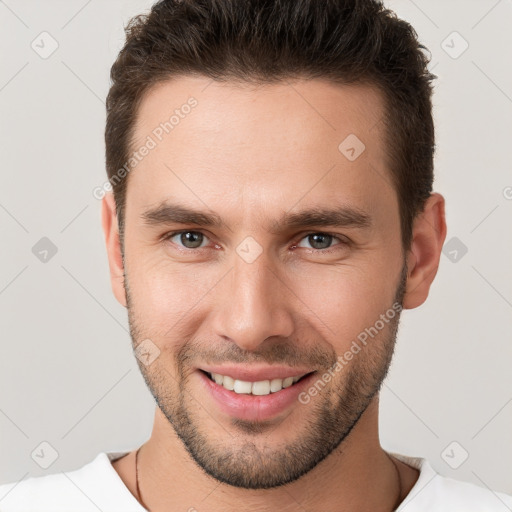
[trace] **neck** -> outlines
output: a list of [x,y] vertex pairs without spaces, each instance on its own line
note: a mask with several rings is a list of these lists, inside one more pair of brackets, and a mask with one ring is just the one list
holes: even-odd
[[386,512],[394,510],[403,499],[414,483],[409,476],[404,478],[404,469],[401,463],[395,464],[380,445],[378,437],[378,399],[375,398],[347,437],[338,448],[312,470],[297,480],[284,486],[263,490],[250,490],[233,487],[217,481],[205,473],[192,459],[160,410],[156,409],[154,427],[151,437],[143,446],[139,454],[138,467],[139,487],[141,495],[139,501],[152,512],[163,510],[187,510],[193,507],[199,509],[206,506],[212,512],[232,512],[240,510],[240,503],[244,503],[244,509],[296,511],[298,506],[307,510],[337,509],[341,512],[370,510]]

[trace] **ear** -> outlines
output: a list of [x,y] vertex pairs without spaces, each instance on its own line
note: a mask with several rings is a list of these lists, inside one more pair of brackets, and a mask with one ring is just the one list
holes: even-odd
[[411,247],[407,255],[408,275],[405,294],[403,300],[403,309],[413,309],[423,304],[428,295],[430,287],[438,270],[441,252],[446,235],[445,204],[444,197],[438,193],[433,193],[427,200],[423,211],[414,219]]
[[115,206],[115,201],[112,192],[107,192],[102,201],[102,225],[105,238],[111,278],[111,283],[112,289],[116,298],[120,304],[126,307],[126,294],[124,284],[124,267],[122,259],[121,247],[118,223]]

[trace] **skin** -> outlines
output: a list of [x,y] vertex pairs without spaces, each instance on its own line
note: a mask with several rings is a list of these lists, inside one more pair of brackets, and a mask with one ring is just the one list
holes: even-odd
[[[157,403],[152,434],[139,453],[139,480],[143,501],[150,510],[181,510],[236,511],[243,502],[245,510],[389,510],[403,500],[418,478],[418,471],[394,459],[400,474],[401,496],[395,467],[380,445],[378,430],[378,392],[391,360],[400,315],[396,315],[308,404],[296,403],[269,422],[239,422],[221,412],[202,386],[196,368],[207,361],[270,365],[274,363],[318,369],[320,375],[351,347],[351,343],[397,301],[407,310],[420,306],[426,299],[438,267],[446,230],[443,196],[433,193],[414,223],[411,249],[403,253],[397,195],[391,183],[382,131],[383,100],[378,90],[366,85],[339,86],[319,79],[255,86],[219,83],[198,76],[180,78],[157,85],[146,94],[138,112],[134,148],[140,147],[155,128],[192,95],[199,103],[130,173],[128,179],[123,258],[114,200],[110,193],[103,200],[102,213],[113,291],[118,301],[128,309],[133,346],[148,338],[161,352],[151,365],[138,364]],[[369,214],[371,227],[317,225],[273,230],[282,214],[314,207],[337,207],[343,204]],[[221,216],[224,226],[203,228],[191,223],[147,225],[141,214],[167,200]],[[135,497],[135,455],[133,451],[112,465]],[[352,132],[366,145],[362,155],[350,162],[337,148]],[[263,250],[251,264],[238,255],[236,247],[250,235]],[[162,236],[180,230],[204,234],[200,249],[189,248],[179,235],[165,241]],[[333,234],[321,248],[308,236],[317,233]]]

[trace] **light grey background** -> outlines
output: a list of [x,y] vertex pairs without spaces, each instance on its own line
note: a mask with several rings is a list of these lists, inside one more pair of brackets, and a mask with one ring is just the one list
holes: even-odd
[[[104,102],[109,86],[109,70],[123,42],[123,26],[131,16],[147,10],[152,2],[145,0],[45,0],[0,0],[2,62],[0,68],[1,177],[0,198],[0,329],[1,335],[0,380],[0,483],[81,467],[99,452],[132,449],[150,437],[154,405],[132,355],[125,310],[115,301],[110,288],[107,260],[100,224],[100,202],[91,195],[94,188],[104,183]],[[447,202],[448,240],[456,237],[444,255],[428,300],[421,308],[403,313],[396,355],[381,397],[381,442],[387,450],[428,458],[439,473],[512,494],[512,270],[512,180],[510,151],[512,128],[512,69],[510,65],[512,6],[511,1],[393,0],[386,4],[413,25],[432,54],[431,68],[439,77],[434,95],[437,142],[435,190],[443,193]],[[47,470],[41,468],[30,455],[47,441],[60,455]],[[31,250],[45,236],[57,247],[57,253],[43,262]],[[50,49],[51,42],[44,30],[58,42],[58,49],[45,60],[31,47]],[[461,461],[467,450],[469,457],[456,469],[450,468]],[[459,57],[464,42],[455,31],[470,45]]]

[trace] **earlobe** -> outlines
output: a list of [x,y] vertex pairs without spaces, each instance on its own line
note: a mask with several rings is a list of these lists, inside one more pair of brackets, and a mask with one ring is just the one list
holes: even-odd
[[414,222],[411,247],[407,255],[408,267],[408,278],[403,303],[404,309],[413,309],[423,304],[428,296],[430,287],[438,270],[441,252],[446,235],[445,204],[444,197],[438,193],[433,193],[426,201],[423,212],[417,216]]
[[125,308],[127,304],[124,282],[124,267],[122,255],[115,201],[112,192],[107,192],[102,201],[102,224],[105,240],[109,265],[112,289],[116,298]]

